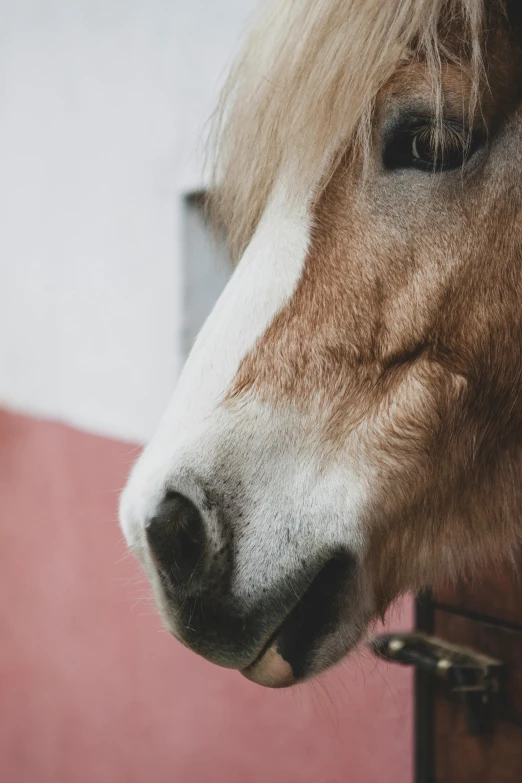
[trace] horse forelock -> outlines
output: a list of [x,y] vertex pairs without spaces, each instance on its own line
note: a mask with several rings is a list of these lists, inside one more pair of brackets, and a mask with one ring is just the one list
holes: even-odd
[[483,72],[483,48],[492,13],[504,7],[501,0],[370,0],[270,0],[251,32],[225,86],[215,117],[210,144],[214,183],[211,202],[215,219],[226,227],[233,255],[238,257],[250,239],[274,187],[283,175],[292,182],[292,197],[299,201],[315,192],[318,196],[349,145],[367,149],[371,135],[371,116],[377,94],[403,63],[419,57],[425,62],[436,91],[440,82],[441,65],[446,59],[462,64],[469,75],[470,111],[478,98]]

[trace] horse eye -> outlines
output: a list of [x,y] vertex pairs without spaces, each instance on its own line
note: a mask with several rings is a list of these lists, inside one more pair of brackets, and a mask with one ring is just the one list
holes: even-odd
[[457,127],[448,123],[443,126],[441,135],[437,144],[433,131],[433,125],[428,124],[404,126],[397,128],[388,139],[385,145],[383,156],[383,163],[387,169],[395,169],[414,168],[423,172],[434,173],[455,169],[463,165],[477,146],[476,139],[472,135],[471,142],[467,141],[467,136],[462,127]]
[[412,165],[417,165],[422,164],[422,166],[431,165],[436,167],[437,153],[433,143],[426,132],[420,132],[413,135],[411,145],[411,155]]

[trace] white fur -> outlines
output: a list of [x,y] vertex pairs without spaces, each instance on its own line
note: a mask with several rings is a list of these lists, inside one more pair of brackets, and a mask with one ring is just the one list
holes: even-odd
[[[222,401],[234,379],[241,362],[293,294],[302,273],[309,245],[310,223],[307,207],[289,210],[281,189],[269,206],[234,275],[200,333],[156,435],[135,466],[121,501],[121,524],[129,545],[136,551],[148,573],[161,606],[162,597],[156,573],[145,543],[144,527],[168,488],[181,492],[202,508],[202,483],[215,488],[241,508],[242,520],[229,520],[234,529],[235,571],[230,589],[236,599],[246,607],[255,605],[262,593],[303,573],[303,561],[316,565],[318,553],[344,547],[360,554],[364,546],[358,525],[366,487],[357,468],[355,450],[324,466],[320,430],[289,405],[280,411],[250,395],[244,405],[222,406]],[[220,522],[217,512],[210,510],[206,515],[207,524],[216,530]],[[177,635],[175,623],[169,611],[161,613],[168,628]]]
[[121,524],[129,545],[133,546],[154,506],[158,502],[176,455],[205,436],[205,430],[212,426],[211,416],[217,409],[237,372],[242,359],[264,333],[276,314],[291,297],[300,278],[307,252],[310,232],[307,206],[288,212],[282,187],[275,194],[235,272],[199,334],[156,434],[136,465],[121,500]]

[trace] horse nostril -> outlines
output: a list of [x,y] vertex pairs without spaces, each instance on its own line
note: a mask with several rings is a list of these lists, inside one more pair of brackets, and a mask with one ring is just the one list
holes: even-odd
[[160,572],[174,585],[181,585],[190,579],[204,558],[206,543],[206,533],[202,516],[194,504],[187,497],[175,492],[169,492],[160,504],[154,517],[150,519],[146,526],[146,535],[153,557]]

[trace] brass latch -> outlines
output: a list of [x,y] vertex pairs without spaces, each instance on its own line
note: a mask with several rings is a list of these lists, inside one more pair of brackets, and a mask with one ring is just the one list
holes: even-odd
[[405,665],[412,665],[445,681],[453,692],[459,696],[463,704],[470,733],[477,735],[491,732],[493,727],[493,701],[502,693],[506,670],[502,662],[471,649],[452,644],[438,637],[418,632],[379,635],[370,640],[369,644],[374,653],[385,660]]

